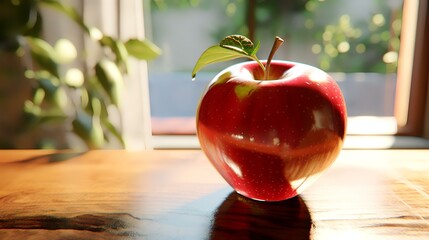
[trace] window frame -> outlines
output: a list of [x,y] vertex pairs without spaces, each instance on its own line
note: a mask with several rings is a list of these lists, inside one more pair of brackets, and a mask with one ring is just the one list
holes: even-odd
[[[398,69],[398,81],[395,102],[395,115],[398,125],[398,129],[396,135],[424,137],[429,138],[429,134],[427,132],[429,127],[427,122],[428,118],[428,103],[429,99],[428,94],[428,81],[429,71],[427,67],[429,60],[429,29],[426,27],[429,26],[428,1],[426,0],[415,1],[411,0],[404,0],[403,21],[403,26],[415,25],[415,28],[405,27],[402,28],[401,36],[406,36],[401,39],[399,66]],[[413,46],[413,50],[409,55],[407,52],[409,46]],[[415,37],[410,37],[411,33]],[[426,130],[426,137],[424,133]]]

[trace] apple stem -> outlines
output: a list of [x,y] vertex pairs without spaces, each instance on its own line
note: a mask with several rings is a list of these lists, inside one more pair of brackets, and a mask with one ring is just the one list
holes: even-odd
[[265,69],[264,78],[266,80],[268,80],[270,68],[270,65],[275,53],[283,43],[284,41],[283,39],[277,36],[276,37],[271,50],[268,58],[267,61]]

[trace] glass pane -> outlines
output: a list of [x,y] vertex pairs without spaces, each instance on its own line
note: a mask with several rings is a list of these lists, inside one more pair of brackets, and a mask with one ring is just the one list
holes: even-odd
[[[248,36],[253,40],[262,44],[257,56],[261,59],[266,58],[276,35],[282,37],[286,42],[277,53],[275,58],[285,60],[301,62],[316,66],[331,73],[342,89],[347,103],[349,116],[393,116],[394,102],[402,11],[402,0],[363,0],[359,1],[347,0],[299,0],[293,1],[269,0],[224,0],[220,1],[200,0],[145,0],[145,12],[147,34],[163,51],[163,55],[158,59],[149,63],[149,75],[154,133],[194,133],[194,117],[199,98],[205,87],[218,71],[234,63],[230,62],[211,65],[199,72],[196,81],[191,81],[191,71],[200,54],[208,47],[215,44],[227,35],[240,34]],[[240,58],[237,62],[246,61]]]

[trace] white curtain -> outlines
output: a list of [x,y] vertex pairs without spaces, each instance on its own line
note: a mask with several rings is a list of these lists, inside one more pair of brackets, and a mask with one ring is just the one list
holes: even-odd
[[[125,92],[120,111],[122,129],[124,138],[127,144],[127,148],[132,150],[151,149],[151,133],[150,110],[148,85],[147,70],[147,62],[130,59],[130,72],[125,79]],[[90,1],[83,1],[83,11],[85,20],[91,25],[98,27],[101,31],[112,36],[125,40],[131,38],[144,38],[143,0],[92,0]],[[87,45],[86,51],[90,50]]]
[[[113,110],[110,116],[112,121],[119,126],[122,131],[124,139],[127,145],[127,149],[134,150],[143,150],[152,148],[151,141],[151,133],[150,110],[147,71],[147,65],[145,61],[139,61],[129,58],[130,73],[125,77],[125,91],[119,113]],[[144,38],[143,0],[92,0],[88,1],[80,0],[69,0],[63,2],[74,7],[82,14],[87,25],[95,27],[99,29],[104,33],[110,36],[124,40],[131,38]],[[85,62],[78,62],[72,63],[78,67],[93,66],[96,61],[99,57],[99,50],[94,42],[84,35],[78,26],[68,19],[61,17],[57,12],[50,10],[44,10],[43,14],[45,19],[44,34],[46,38],[49,42],[54,42],[60,38],[69,38],[75,45],[79,52],[83,52],[85,57]],[[107,146],[115,148],[118,146]]]

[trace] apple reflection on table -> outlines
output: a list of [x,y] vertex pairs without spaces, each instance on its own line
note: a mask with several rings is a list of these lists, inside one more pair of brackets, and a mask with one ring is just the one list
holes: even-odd
[[287,200],[275,202],[265,202],[253,200],[242,196],[233,191],[217,209],[213,217],[209,239],[213,240],[224,239],[277,239],[308,240],[311,236],[312,220],[308,209],[303,199],[299,196]]

